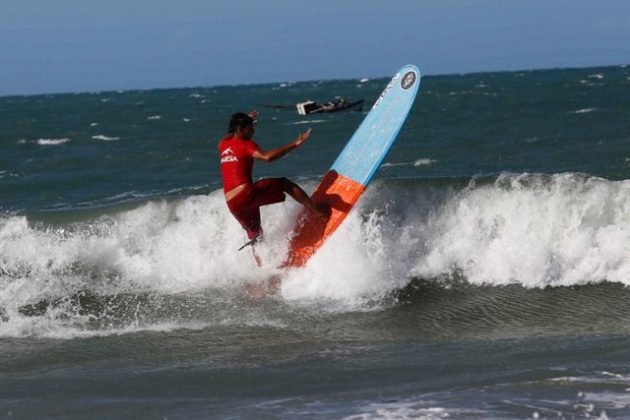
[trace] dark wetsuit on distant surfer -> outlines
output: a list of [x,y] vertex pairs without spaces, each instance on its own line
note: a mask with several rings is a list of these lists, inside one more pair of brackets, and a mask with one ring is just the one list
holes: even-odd
[[253,244],[260,239],[263,231],[261,226],[260,207],[266,205],[285,201],[285,192],[310,210],[325,217],[325,212],[316,208],[309,196],[297,185],[286,178],[268,178],[252,182],[253,159],[269,162],[276,160],[300,146],[309,138],[311,130],[299,134],[295,140],[284,146],[268,151],[262,150],[252,139],[254,132],[254,125],[259,114],[255,111],[248,114],[242,113],[236,113],[232,115],[229,125],[228,134],[219,143],[219,150],[225,198],[230,211],[246,231],[257,262],[260,266],[260,260],[254,251]]

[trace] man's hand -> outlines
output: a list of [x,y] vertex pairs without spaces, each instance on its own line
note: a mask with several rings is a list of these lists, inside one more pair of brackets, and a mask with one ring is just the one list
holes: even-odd
[[311,132],[310,128],[303,133],[299,134],[295,140],[285,145],[270,151],[264,151],[260,149],[254,152],[252,156],[256,159],[267,162],[271,162],[277,160],[298,147],[304,143],[309,137]]
[[303,133],[299,134],[294,142],[296,146],[300,146],[310,137],[311,129],[309,128],[308,130]]
[[253,119],[254,121],[254,123],[256,123],[260,115],[258,111],[254,110],[252,111],[250,111],[247,115]]

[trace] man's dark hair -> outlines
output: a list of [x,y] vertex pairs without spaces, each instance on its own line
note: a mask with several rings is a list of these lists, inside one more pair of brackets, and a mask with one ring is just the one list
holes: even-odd
[[234,134],[238,128],[243,129],[254,124],[254,120],[250,116],[242,112],[238,112],[233,114],[230,120],[229,125],[228,133]]

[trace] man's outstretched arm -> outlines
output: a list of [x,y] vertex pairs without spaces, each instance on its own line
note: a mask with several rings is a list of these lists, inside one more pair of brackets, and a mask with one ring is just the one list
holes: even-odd
[[253,155],[254,158],[265,162],[271,162],[276,160],[282,157],[291,151],[299,147],[309,138],[311,131],[310,127],[308,130],[303,133],[299,134],[296,139],[288,144],[272,150],[271,151],[257,150]]

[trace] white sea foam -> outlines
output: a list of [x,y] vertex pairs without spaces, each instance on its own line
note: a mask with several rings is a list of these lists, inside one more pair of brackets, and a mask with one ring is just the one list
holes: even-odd
[[[586,392],[580,391],[578,394],[578,402],[575,407],[583,410],[584,414],[593,414],[597,406],[597,411],[608,409],[612,410],[623,409],[630,405],[630,394],[628,394],[628,387],[630,384],[630,377],[626,374],[619,374],[604,371],[582,376],[559,377],[551,379],[551,382],[563,384],[570,384],[572,388],[583,389],[591,389],[592,391]],[[608,418],[603,413],[599,418]]]
[[585,109],[581,109],[569,112],[572,114],[581,114],[593,112],[597,110],[597,108],[583,108]]
[[427,158],[423,158],[416,160],[413,165],[416,166],[426,166],[436,162],[435,160]]
[[98,135],[92,136],[92,139],[106,141],[115,141],[121,139],[118,137],[111,137],[104,135],[100,134]]
[[[80,316],[64,305],[51,307],[43,314],[36,316],[22,316],[18,309],[23,305],[87,290],[96,295],[136,294],[150,292],[164,294],[200,291],[210,288],[229,289],[242,286],[248,282],[263,280],[276,271],[275,267],[282,259],[283,241],[272,242],[260,250],[266,262],[266,268],[258,270],[248,251],[236,251],[247,240],[238,224],[226,210],[222,192],[218,191],[208,196],[191,197],[175,205],[164,202],[153,202],[128,212],[86,223],[80,223],[67,228],[39,228],[31,226],[24,216],[0,216],[0,307],[10,318],[8,322],[0,322],[0,336],[34,336],[68,338],[85,336],[118,334],[156,328],[156,323],[143,323],[111,329],[94,331],[87,327],[91,321],[90,315]],[[281,219],[284,223],[266,223],[266,231],[270,237],[286,237],[289,226],[288,219]],[[288,202],[279,212],[295,212],[296,205]],[[260,322],[244,319],[243,323]]]
[[2,170],[0,170],[0,179],[11,177],[12,178],[19,177],[19,174]]
[[36,141],[37,145],[52,146],[61,145],[71,141],[71,139],[69,138],[49,139],[41,138]]
[[436,402],[429,399],[425,401],[421,400],[415,401],[411,400],[407,400],[388,402],[370,402],[359,408],[358,412],[352,415],[343,418],[349,420],[366,419],[405,419],[409,418],[429,420],[455,418],[476,418],[493,417],[482,410],[474,408],[449,408],[436,406]]
[[382,164],[382,167],[389,167],[410,166],[414,166],[416,167],[421,166],[425,166],[430,165],[436,162],[435,160],[427,158],[422,158],[418,159],[413,162],[399,162],[395,163],[389,162]]
[[471,282],[477,284],[499,284],[518,283],[528,287],[566,286],[606,280],[630,285],[630,181],[609,181],[569,174],[555,176],[550,180],[535,176],[502,176],[494,185],[470,189],[454,195],[439,211],[432,213],[427,220],[412,223],[418,235],[411,232],[405,233],[424,242],[424,246],[412,272],[416,275],[430,278],[457,270]]
[[391,162],[386,162],[381,165],[382,168],[392,167],[409,166],[410,164],[411,163],[405,162],[399,162],[395,163]]
[[368,310],[370,305],[363,305],[373,297],[378,298],[395,288],[402,286],[408,281],[404,276],[400,277],[394,274],[397,270],[388,271],[387,255],[383,246],[384,239],[380,228],[381,216],[376,213],[370,214],[364,222],[357,212],[350,215],[338,231],[316,255],[312,257],[304,268],[290,272],[283,284],[282,294],[285,299],[298,302],[325,299],[332,303],[332,311],[342,308],[363,309]]
[[290,124],[293,125],[297,125],[314,124],[325,123],[328,121],[326,120],[299,120],[301,121],[297,121]]

